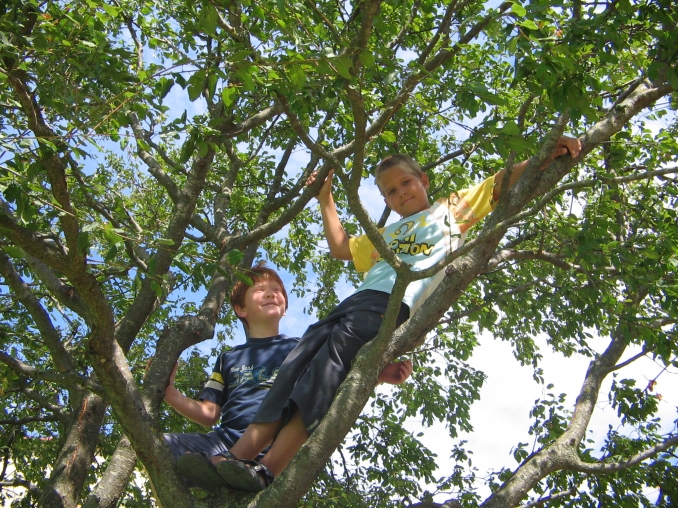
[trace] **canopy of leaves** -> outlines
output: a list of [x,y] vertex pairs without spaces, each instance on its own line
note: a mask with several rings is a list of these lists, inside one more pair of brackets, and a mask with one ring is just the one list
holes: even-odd
[[[678,243],[675,109],[678,85],[678,13],[669,0],[480,2],[471,0],[297,1],[3,0],[0,4],[0,373],[1,441],[0,497],[19,506],[147,506],[153,496],[161,506],[292,506],[299,502],[330,506],[403,506],[432,501],[425,484],[466,506],[569,505],[668,506],[677,502],[676,429],[659,420],[657,393],[626,378],[620,359],[631,346],[676,372]],[[294,293],[311,296],[308,312],[321,315],[337,303],[334,287],[339,281],[359,282],[351,266],[333,261],[323,247],[319,213],[308,205],[317,189],[303,186],[310,172],[337,170],[335,197],[348,234],[377,233],[356,193],[381,158],[396,151],[413,155],[432,178],[431,198],[439,198],[534,155],[526,172],[463,249],[447,259],[447,278],[422,309],[396,331],[390,319],[370,348],[361,353],[326,419],[275,485],[256,498],[225,494],[197,499],[184,487],[159,433],[200,430],[160,404],[174,361],[185,351],[178,387],[194,397],[203,383],[210,353],[195,346],[216,336],[224,348],[235,323],[224,302],[234,280],[257,259],[265,258],[294,277]],[[486,496],[464,443],[437,454],[453,456],[454,470],[437,469],[437,456],[402,426],[406,418],[446,422],[453,437],[472,430],[469,414],[485,377],[467,365],[483,329],[512,344],[516,359],[533,367],[539,383],[540,345],[565,356],[588,356],[592,362],[574,409],[556,397],[536,403],[531,430],[538,445],[531,454],[515,443],[517,464],[499,464],[487,483],[493,494]],[[413,381],[391,395],[378,395],[360,418],[381,365],[413,349],[417,366]],[[599,396],[610,398],[625,431],[610,430],[602,449],[591,449],[584,437]],[[564,130],[582,139],[582,156],[560,158],[541,173],[536,169]],[[589,343],[592,333],[610,342],[604,353],[596,353]],[[616,375],[610,394],[599,394],[604,378]],[[391,264],[399,262],[383,243],[377,246]],[[400,282],[417,277],[399,265]],[[129,482],[136,469],[151,483]],[[656,499],[642,496],[645,486],[660,492]],[[325,464],[339,445],[338,459]]]

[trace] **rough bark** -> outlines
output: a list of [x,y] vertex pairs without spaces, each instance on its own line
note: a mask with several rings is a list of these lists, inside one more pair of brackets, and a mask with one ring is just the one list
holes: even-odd
[[94,458],[98,441],[98,434],[105,414],[106,404],[101,398],[90,393],[85,393],[82,397],[78,408],[73,413],[72,419],[53,469],[49,482],[43,490],[39,505],[49,508],[74,508],[79,505],[82,489],[91,464]]
[[135,467],[136,461],[136,455],[128,439],[124,435],[120,440],[104,472],[100,481],[83,504],[83,508],[112,508],[116,507],[124,491],[128,484]]

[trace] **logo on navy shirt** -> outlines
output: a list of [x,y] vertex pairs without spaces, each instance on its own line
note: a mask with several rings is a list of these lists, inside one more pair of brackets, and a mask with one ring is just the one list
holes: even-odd
[[242,384],[257,385],[265,385],[270,386],[277,375],[279,368],[274,369],[271,375],[269,376],[267,367],[263,366],[242,365],[238,368],[232,368],[230,373],[229,388],[233,388]]

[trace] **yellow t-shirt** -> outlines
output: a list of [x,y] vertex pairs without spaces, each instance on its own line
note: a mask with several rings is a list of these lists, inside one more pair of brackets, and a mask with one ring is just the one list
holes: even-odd
[[[411,264],[414,270],[423,270],[433,265],[442,259],[450,252],[459,248],[464,242],[467,230],[493,210],[496,205],[493,197],[494,175],[484,181],[470,188],[454,193],[447,198],[440,199],[428,209],[403,219],[380,230],[383,238],[395,253],[405,262]],[[395,271],[381,258],[366,234],[349,239],[349,245],[356,269],[361,272],[367,272],[364,282],[357,291],[369,289],[390,293],[395,282]],[[413,282],[408,286],[403,302],[409,306],[411,314],[418,307],[441,281],[444,275],[442,271],[432,277]]]

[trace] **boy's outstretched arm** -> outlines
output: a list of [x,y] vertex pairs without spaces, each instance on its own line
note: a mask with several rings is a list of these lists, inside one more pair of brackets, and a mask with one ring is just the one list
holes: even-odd
[[166,387],[164,400],[179,413],[190,420],[206,427],[211,427],[218,422],[221,413],[221,409],[219,405],[211,401],[199,401],[189,398],[178,391],[174,385],[176,374],[178,367],[178,362],[174,368],[170,376],[169,385]]
[[[331,169],[316,198],[319,202],[323,221],[324,230],[328,243],[331,255],[336,259],[349,260],[353,260],[349,246],[349,239],[343,228],[337,213],[331,190],[332,181],[334,170]],[[316,181],[317,170],[309,176],[306,182],[306,187],[312,184]]]
[[[563,136],[558,140],[554,149],[550,156],[540,168],[542,170],[549,166],[556,158],[565,155],[569,152],[570,156],[574,158],[578,157],[581,147],[580,139]],[[514,185],[523,173],[530,160],[525,160],[513,166],[509,182],[509,188]],[[493,191],[493,197],[496,202],[499,198],[502,186],[503,178],[506,172],[504,169],[495,174],[495,183]]]
[[395,362],[386,365],[379,375],[377,380],[381,383],[387,383],[396,385],[405,382],[413,372],[413,365],[411,360],[407,360],[403,361]]

